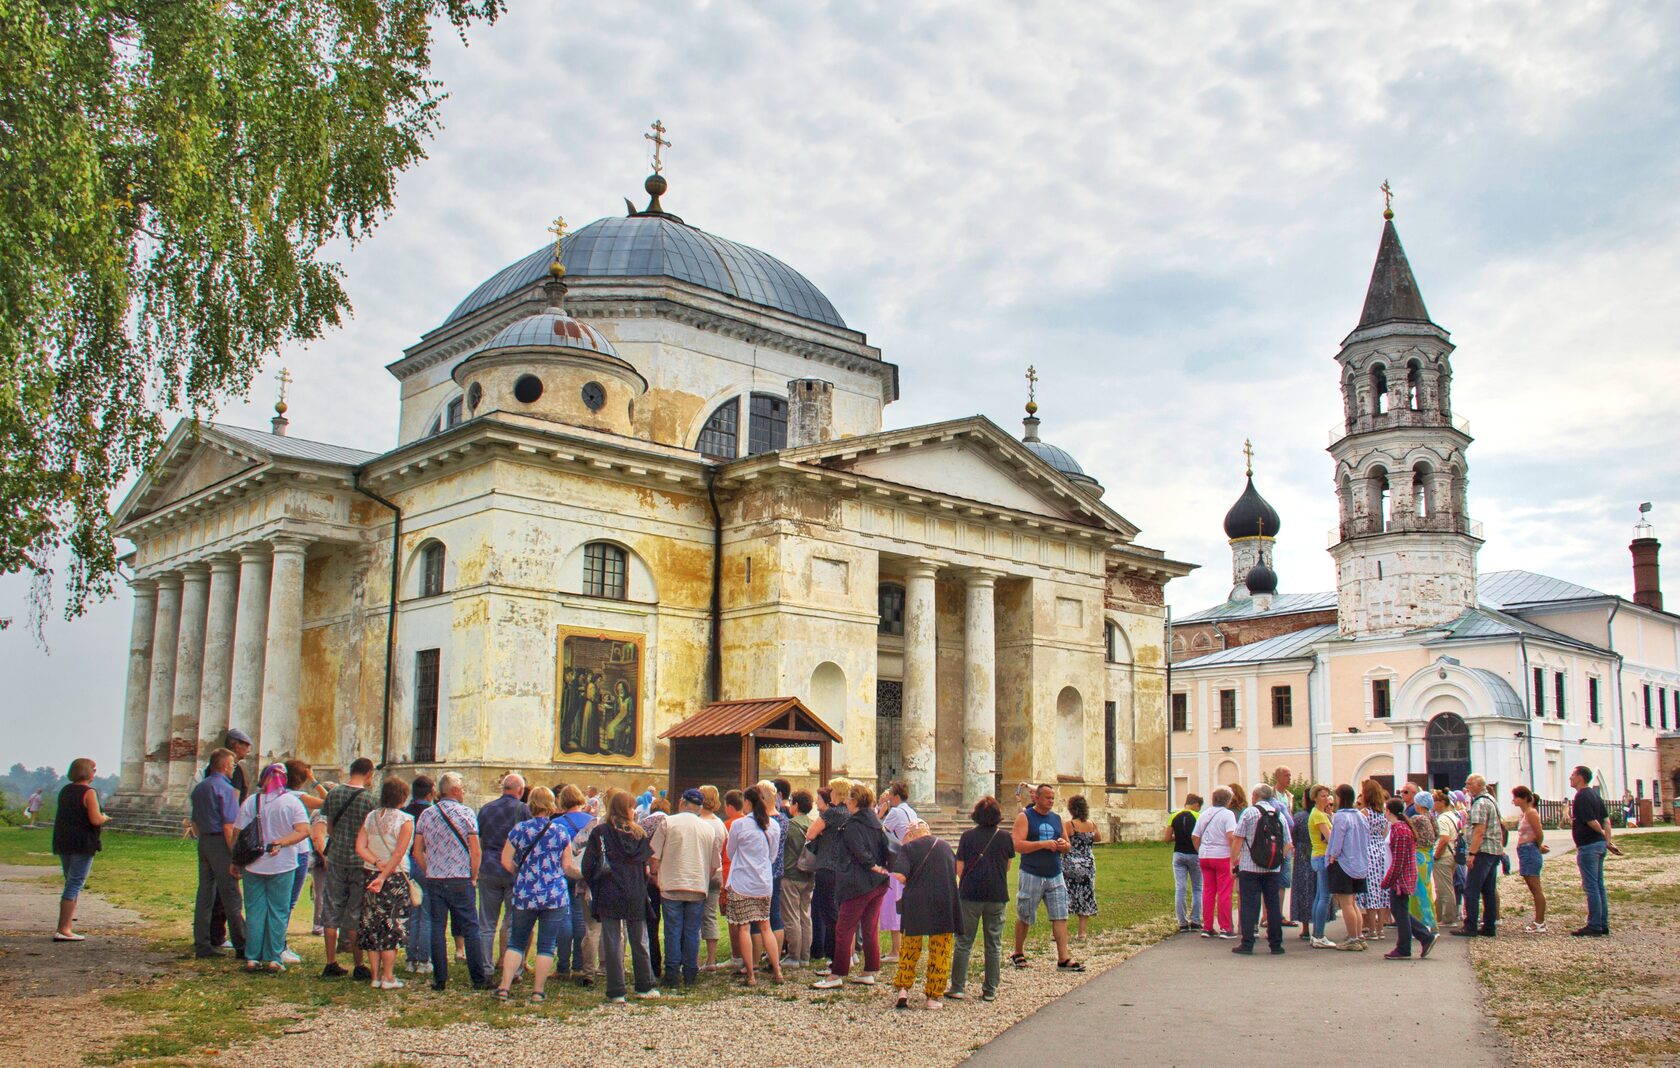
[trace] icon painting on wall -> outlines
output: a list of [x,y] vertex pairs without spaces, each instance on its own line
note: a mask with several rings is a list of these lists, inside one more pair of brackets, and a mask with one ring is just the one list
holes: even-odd
[[558,629],[556,761],[637,764],[642,714],[641,669],[644,637],[638,634]]

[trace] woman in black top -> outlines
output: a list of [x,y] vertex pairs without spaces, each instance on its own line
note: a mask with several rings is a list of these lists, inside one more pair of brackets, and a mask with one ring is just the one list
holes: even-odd
[[828,959],[831,963],[817,972],[822,977],[831,973],[832,959],[836,954],[835,936],[838,908],[835,896],[835,875],[838,865],[839,838],[847,813],[844,802],[850,788],[850,781],[837,776],[818,791],[822,802],[806,833],[808,848],[815,850],[818,866],[815,876],[811,910],[812,936],[811,959]]
[[[852,978],[853,983],[872,986],[880,966],[879,914],[886,891],[887,870],[884,866],[887,859],[886,833],[874,811],[874,792],[866,783],[852,783],[846,803],[847,814],[833,855],[837,862],[835,888],[838,915],[835,934],[835,952],[830,975],[813,984],[817,989],[832,989],[841,985],[851,971],[850,946],[861,928],[865,971]],[[820,862],[828,859],[819,853]]]
[[59,857],[64,878],[64,883],[54,941],[81,941],[85,938],[72,930],[79,894],[89,873],[94,855],[101,850],[101,827],[110,819],[100,809],[98,797],[90,783],[97,769],[92,758],[77,758],[71,762],[68,774],[70,782],[60,791],[53,833],[52,850]]
[[899,904],[902,932],[899,960],[893,986],[898,990],[897,1009],[907,1009],[909,992],[915,984],[917,964],[925,939],[928,951],[924,988],[928,1009],[939,1009],[950,980],[954,934],[960,923],[955,859],[949,844],[930,835],[927,823],[919,818],[909,826],[897,857],[892,862],[892,877],[904,886]]
[[590,829],[581,869],[590,890],[592,915],[602,924],[600,956],[606,975],[606,1002],[619,1005],[625,1001],[624,948],[626,937],[630,943],[637,996],[658,996],[644,931],[647,891],[647,865],[651,855],[651,843],[642,827],[633,819],[633,796],[617,787],[609,792],[605,803],[606,816]]
[[1001,808],[995,797],[982,797],[971,814],[976,826],[961,836],[956,853],[960,920],[953,958],[949,998],[964,999],[971,951],[976,936],[983,924],[985,940],[985,976],[982,1000],[995,1001],[1001,977],[1002,944],[1005,912],[1009,899],[1007,871],[1015,850],[1009,830],[1001,827]]

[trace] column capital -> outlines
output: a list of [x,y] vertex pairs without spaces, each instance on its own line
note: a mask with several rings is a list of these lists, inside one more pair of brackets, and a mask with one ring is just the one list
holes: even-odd
[[182,575],[178,572],[164,572],[155,577],[155,585],[160,589],[179,589],[182,584]]
[[1006,577],[1006,573],[987,569],[970,569],[961,573],[962,581],[969,587],[989,587],[994,585],[997,580]]
[[227,574],[236,571],[240,564],[240,555],[235,553],[221,553],[209,558],[208,562],[209,570],[215,574]]
[[204,561],[193,561],[181,565],[180,572],[183,581],[201,582],[206,580],[210,571],[210,565]]
[[284,553],[301,555],[305,554],[311,543],[309,539],[300,536],[288,534],[278,534],[267,540],[272,551],[276,555]]
[[246,562],[265,560],[271,555],[268,541],[259,540],[241,544],[236,550],[241,561]]
[[135,597],[155,597],[158,584],[157,579],[149,578],[136,578],[130,581],[129,586]]
[[935,577],[944,565],[938,561],[922,558],[916,558],[907,562],[904,569],[906,577],[923,577],[930,578]]

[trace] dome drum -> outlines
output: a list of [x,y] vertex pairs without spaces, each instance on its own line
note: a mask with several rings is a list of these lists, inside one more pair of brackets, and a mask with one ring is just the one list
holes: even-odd
[[627,363],[616,357],[593,356],[580,350],[554,349],[503,349],[470,357],[455,369],[454,379],[472,395],[476,390],[481,400],[472,413],[475,417],[494,411],[537,418],[629,436],[634,434],[634,404],[647,390],[646,380]]

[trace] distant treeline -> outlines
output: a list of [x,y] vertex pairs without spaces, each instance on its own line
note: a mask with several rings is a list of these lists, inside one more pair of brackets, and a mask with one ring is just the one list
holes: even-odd
[[[31,794],[38,788],[43,790],[42,819],[46,818],[54,809],[58,792],[69,780],[56,769],[49,767],[26,768],[22,763],[14,763],[0,779],[0,823],[22,822],[24,805]],[[120,779],[115,775],[95,776],[91,783],[102,799],[108,798],[117,788]]]

